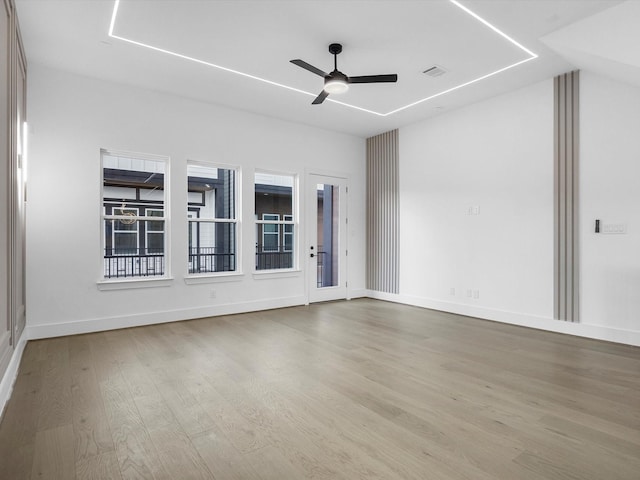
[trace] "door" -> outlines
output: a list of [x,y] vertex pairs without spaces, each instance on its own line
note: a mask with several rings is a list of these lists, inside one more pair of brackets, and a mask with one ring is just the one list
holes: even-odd
[[308,226],[306,247],[307,275],[309,290],[309,302],[315,302],[347,298],[347,240],[347,178],[309,174],[307,178],[307,212]]

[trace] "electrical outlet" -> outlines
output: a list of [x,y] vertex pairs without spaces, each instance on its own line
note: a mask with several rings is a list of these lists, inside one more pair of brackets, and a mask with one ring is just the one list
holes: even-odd
[[453,287],[451,287],[449,293],[451,295],[455,296],[456,292],[456,289]]
[[473,293],[473,298],[475,299],[479,299],[479,290],[474,290]]
[[210,293],[210,297],[211,299],[215,299],[216,297],[216,290],[211,290]]
[[472,291],[471,289],[467,289],[466,294],[467,297],[471,298],[472,296]]

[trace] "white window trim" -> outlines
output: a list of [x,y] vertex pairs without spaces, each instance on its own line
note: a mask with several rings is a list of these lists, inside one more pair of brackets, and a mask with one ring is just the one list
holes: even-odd
[[174,282],[172,277],[158,276],[157,278],[141,277],[129,277],[126,279],[119,278],[113,279],[102,279],[97,281],[97,288],[102,291],[119,290],[164,287],[169,286]]
[[[164,222],[164,231],[170,233],[170,219],[168,215],[170,200],[170,157],[160,155],[109,149],[100,149],[100,185],[99,194],[100,230],[101,234],[100,247],[98,258],[99,272],[98,288],[102,290],[136,288],[145,288],[149,286],[165,286],[166,282],[171,281],[170,235],[165,233],[164,240],[164,274],[152,277],[143,276],[122,278],[106,278],[104,275],[105,229],[106,220],[132,219],[137,222],[150,220]],[[151,160],[163,162],[165,166],[164,170],[163,209],[166,214],[162,217],[130,216],[106,215],[104,207],[104,195],[103,191],[104,179],[104,163],[102,159],[106,156],[120,156],[140,160]],[[138,251],[139,249],[139,232],[138,234]],[[140,287],[135,285],[140,282]],[[122,285],[116,288],[115,285]]]
[[[234,247],[235,257],[235,271],[218,272],[188,273],[189,269],[189,265],[187,261],[187,274],[184,278],[186,284],[210,283],[204,279],[211,279],[212,283],[216,277],[228,278],[236,276],[242,276],[241,221],[242,192],[241,189],[242,182],[241,169],[237,165],[233,165],[192,160],[187,160],[187,179],[189,165],[214,169],[230,170],[234,170],[234,188],[235,192],[234,201],[234,206],[235,218],[230,219],[199,217],[193,218],[189,216],[195,212],[189,211],[188,201],[186,206],[187,210],[187,220],[188,228],[191,229],[191,223],[229,223],[235,225],[235,243]],[[187,198],[188,196],[188,179],[187,181]],[[215,205],[214,207],[214,216],[215,214]]]
[[[299,187],[299,174],[294,172],[288,172],[264,170],[254,170],[253,183],[255,189],[255,174],[265,174],[281,176],[288,176],[292,178],[292,207],[293,221],[285,221],[273,222],[261,220],[256,218],[254,222],[256,225],[268,223],[277,223],[283,225],[289,224],[294,225],[294,232],[299,230],[299,214],[300,210]],[[299,254],[300,250],[299,239],[299,235],[294,235],[293,250],[291,251],[293,268],[283,269],[271,269],[259,270],[253,269],[253,279],[259,279],[278,278],[296,276],[300,274],[299,263]],[[255,238],[255,243],[257,243],[258,238]],[[254,215],[255,213],[255,203],[254,205]],[[255,230],[257,236],[257,227]]]

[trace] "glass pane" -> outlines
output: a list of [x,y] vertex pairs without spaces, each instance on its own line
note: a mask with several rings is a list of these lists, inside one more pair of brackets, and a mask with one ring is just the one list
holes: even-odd
[[187,168],[188,182],[188,209],[192,211],[197,210],[199,218],[234,219],[236,214],[235,209],[235,170],[189,164]]
[[289,252],[293,251],[293,238],[294,240],[293,231],[293,225],[284,225],[285,232],[284,233],[284,251]]
[[126,233],[116,232],[113,237],[114,251],[114,255],[133,255],[137,254],[138,242],[137,243],[138,237],[137,233]]
[[163,232],[164,230],[164,221],[151,221],[147,222],[147,232]]
[[142,159],[103,153],[102,158],[103,180],[103,206],[105,214],[132,217],[123,219],[106,219],[104,226],[104,277],[109,278],[151,276],[165,275],[164,247],[164,221],[142,222],[135,220],[137,216],[147,216],[162,217],[164,207],[166,162],[162,160]]
[[163,254],[164,250],[164,233],[149,233],[147,236],[146,254],[150,254],[155,255],[159,254]]
[[116,231],[128,231],[137,230],[136,220],[132,219],[131,221],[127,220],[116,220],[115,227]]
[[283,225],[282,220],[293,221],[294,203],[293,189],[294,183],[294,176],[262,173],[256,173],[254,178],[255,200],[255,211],[256,219],[278,222],[273,224],[257,224],[256,257],[256,270],[261,270],[293,268],[294,256],[293,225]]
[[189,221],[189,253],[188,257],[189,273],[227,272],[236,270],[236,224],[229,222],[199,222]]
[[161,160],[139,159],[108,154],[103,154],[103,202],[105,206],[116,204],[124,209],[136,205],[136,199],[154,203],[155,205],[162,206],[164,202],[164,196],[165,162]]
[[293,189],[294,177],[289,175],[277,175],[271,174],[255,173],[255,213],[258,218],[263,218],[263,214],[292,215],[293,209]]
[[339,259],[339,187],[328,184],[317,184],[317,284],[318,288],[330,287],[338,285]]
[[[263,246],[263,251],[278,251],[278,234],[268,233],[265,231],[263,238],[264,239]],[[266,225],[263,227],[278,227],[274,226]]]
[[129,219],[124,219],[116,220],[114,227],[116,231],[137,231],[137,223],[135,218],[138,214],[138,208],[112,208],[112,215],[119,215],[132,217]]

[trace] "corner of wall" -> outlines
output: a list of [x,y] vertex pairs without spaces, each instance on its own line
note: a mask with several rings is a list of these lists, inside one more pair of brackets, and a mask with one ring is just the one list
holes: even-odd
[[10,398],[18,373],[19,367],[26,344],[29,339],[27,329],[24,330],[16,345],[16,348],[13,350],[11,358],[7,368],[0,382],[0,418],[1,420],[6,406]]

